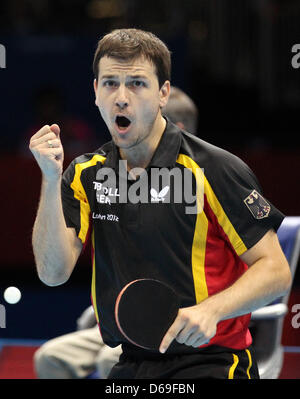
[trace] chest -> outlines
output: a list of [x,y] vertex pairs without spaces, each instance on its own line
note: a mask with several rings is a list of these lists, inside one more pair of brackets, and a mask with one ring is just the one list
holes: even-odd
[[199,197],[199,193],[194,176],[189,169],[179,167],[174,169],[160,168],[153,168],[143,173],[135,180],[130,179],[127,175],[116,174],[113,169],[104,174],[99,174],[90,181],[90,185],[86,190],[89,194],[88,199],[90,204],[92,221],[94,226],[100,226],[105,227],[109,225],[116,225],[126,229],[136,229],[146,227],[151,230],[157,229],[170,231],[170,227],[184,228],[188,225],[194,225],[198,210],[197,206]]

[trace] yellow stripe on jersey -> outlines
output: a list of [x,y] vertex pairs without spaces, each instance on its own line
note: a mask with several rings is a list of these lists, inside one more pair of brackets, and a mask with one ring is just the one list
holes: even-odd
[[228,377],[228,379],[234,379],[234,373],[237,366],[239,362],[239,359],[237,355],[233,354],[232,353],[233,357],[233,363],[229,370]]
[[[206,196],[208,202],[212,210],[217,218],[218,222],[223,229],[236,252],[239,256],[245,252],[247,248],[241,238],[236,231],[234,227],[227,216],[223,208],[215,194],[211,186],[202,170],[192,159],[185,155],[183,155],[185,161],[186,165],[190,165],[190,169],[195,170],[197,167],[202,172],[204,184],[204,192]],[[182,156],[180,153],[179,157]]]
[[95,258],[95,247],[94,230],[92,233],[92,247],[94,252],[92,268],[92,281],[91,290],[92,298],[92,302],[97,323],[99,323],[99,319],[97,306],[96,293],[96,277]]
[[89,222],[90,208],[87,197],[86,193],[81,182],[81,174],[83,170],[87,168],[95,165],[99,162],[103,163],[106,158],[98,154],[93,156],[90,160],[85,162],[76,164],[75,167],[75,173],[74,178],[70,186],[74,192],[74,196],[80,203],[80,230],[78,236],[82,243],[85,243],[89,227]]
[[249,365],[247,369],[248,380],[249,379],[251,379],[250,372],[249,374],[250,369],[252,366],[252,359],[250,351],[247,349],[245,350],[248,356],[249,361]]
[[247,250],[247,248],[231,223],[225,212],[222,207],[215,194],[205,176],[204,178],[205,192],[208,202],[214,213],[219,223],[223,229],[230,241],[232,245],[236,252],[239,256]]
[[206,242],[208,226],[208,221],[203,209],[203,197],[199,192],[203,191],[203,172],[195,162],[189,157],[183,154],[179,154],[176,162],[191,170],[196,179],[197,187],[197,216],[192,248],[192,272],[193,274],[196,303],[198,303],[208,297],[208,292],[205,273],[205,264]]

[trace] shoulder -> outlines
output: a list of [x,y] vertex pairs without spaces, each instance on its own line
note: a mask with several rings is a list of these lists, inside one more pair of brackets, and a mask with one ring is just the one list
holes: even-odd
[[64,179],[69,179],[73,177],[76,173],[80,173],[84,170],[100,165],[101,166],[103,165],[108,155],[112,149],[112,141],[106,143],[102,146],[93,152],[83,154],[75,158],[68,166],[65,171],[63,175]]
[[75,165],[78,164],[94,163],[99,162],[103,163],[106,159],[108,154],[112,149],[112,143],[111,141],[107,143],[106,143],[102,146],[93,152],[91,153],[86,153],[74,159],[72,163]]
[[73,169],[76,165],[80,165],[84,166],[86,164],[90,163],[90,164],[94,163],[99,162],[103,163],[106,159],[108,154],[112,149],[112,143],[111,141],[104,144],[104,145],[97,149],[93,152],[83,154],[75,158],[69,165],[69,167],[73,167]]
[[184,131],[182,131],[182,141],[180,150],[180,154],[193,160],[197,165],[199,167],[203,169],[206,176],[211,177],[219,179],[218,180],[231,175],[236,177],[242,175],[253,177],[253,173],[246,163],[234,154],[226,150],[203,140],[198,137]]

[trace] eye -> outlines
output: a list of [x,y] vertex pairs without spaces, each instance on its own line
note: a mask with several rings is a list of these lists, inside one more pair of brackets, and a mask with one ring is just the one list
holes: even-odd
[[135,88],[139,88],[144,87],[146,86],[145,82],[144,82],[140,80],[135,80],[133,81],[129,84]]
[[103,82],[103,86],[106,87],[110,88],[114,88],[118,86],[118,83],[116,81],[112,80],[107,80]]

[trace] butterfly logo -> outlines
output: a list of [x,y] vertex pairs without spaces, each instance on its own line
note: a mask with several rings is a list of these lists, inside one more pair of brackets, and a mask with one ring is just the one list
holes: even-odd
[[153,188],[151,188],[150,192],[151,198],[151,202],[164,202],[166,196],[169,190],[169,186],[165,186],[159,193]]

